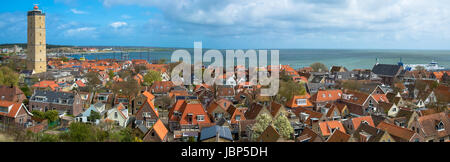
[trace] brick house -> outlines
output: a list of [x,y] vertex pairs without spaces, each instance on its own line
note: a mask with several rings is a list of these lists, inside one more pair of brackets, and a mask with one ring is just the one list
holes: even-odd
[[153,105],[154,105],[155,97],[154,95],[147,91],[144,91],[144,92],[140,94],[136,97],[134,98],[133,103],[132,114],[135,114],[144,103],[148,100],[150,100]]
[[0,100],[4,100],[13,102],[17,102],[22,103],[25,98],[26,100],[26,97],[22,91],[16,86],[7,86],[1,85],[0,88]]
[[449,141],[450,139],[450,120],[447,112],[442,112],[441,113],[437,113],[414,118],[412,123],[411,124],[408,128],[424,137],[425,142],[442,142]]
[[23,103],[14,102],[6,101],[0,101],[0,121],[5,124],[8,123],[13,123],[18,124],[24,126],[28,126],[26,125],[32,123],[31,120],[32,115],[27,109]]
[[159,114],[150,98],[149,97],[142,105],[137,112],[135,118],[136,116],[136,123],[143,124],[148,128],[150,128],[156,123],[159,118]]
[[50,110],[56,110],[61,113],[64,112],[76,116],[81,113],[82,113],[83,109],[83,107],[80,95],[78,93],[64,92],[60,92],[41,90],[35,90],[35,91],[29,102],[29,109],[32,110],[45,111],[43,112]]

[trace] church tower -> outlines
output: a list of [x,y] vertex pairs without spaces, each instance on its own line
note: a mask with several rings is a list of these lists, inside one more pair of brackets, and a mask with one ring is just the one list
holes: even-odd
[[27,69],[32,70],[36,73],[46,72],[47,68],[46,55],[46,37],[45,18],[45,14],[39,9],[37,5],[35,5],[33,10],[28,12],[28,34],[27,39],[28,37],[27,48]]

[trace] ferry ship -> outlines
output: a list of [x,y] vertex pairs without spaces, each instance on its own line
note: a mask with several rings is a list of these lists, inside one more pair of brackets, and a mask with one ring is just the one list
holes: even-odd
[[427,64],[407,64],[405,65],[405,69],[411,71],[416,69],[416,67],[421,66],[425,68],[425,70],[430,71],[434,71],[445,70],[445,67],[441,66],[439,66],[437,62],[433,60],[431,63]]

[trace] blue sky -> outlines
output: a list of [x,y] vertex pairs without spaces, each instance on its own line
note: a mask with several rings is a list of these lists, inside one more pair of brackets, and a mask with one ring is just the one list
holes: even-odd
[[21,0],[7,1],[0,1],[0,43],[26,43],[26,11],[33,9],[33,4],[38,3],[47,15],[47,44],[84,45],[147,46],[158,47],[184,47],[193,48],[193,41],[202,41],[205,48],[310,48],[353,49],[450,49],[450,2],[446,0],[278,0],[151,0]]

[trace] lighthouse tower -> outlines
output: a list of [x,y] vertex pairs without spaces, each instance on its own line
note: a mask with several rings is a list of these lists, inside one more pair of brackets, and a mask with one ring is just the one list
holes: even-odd
[[42,12],[36,4],[33,10],[28,11],[28,31],[27,39],[28,37],[27,48],[27,70],[31,70],[35,73],[39,73],[46,72],[47,68],[46,69],[47,64],[46,59],[46,36],[45,17],[45,13]]

